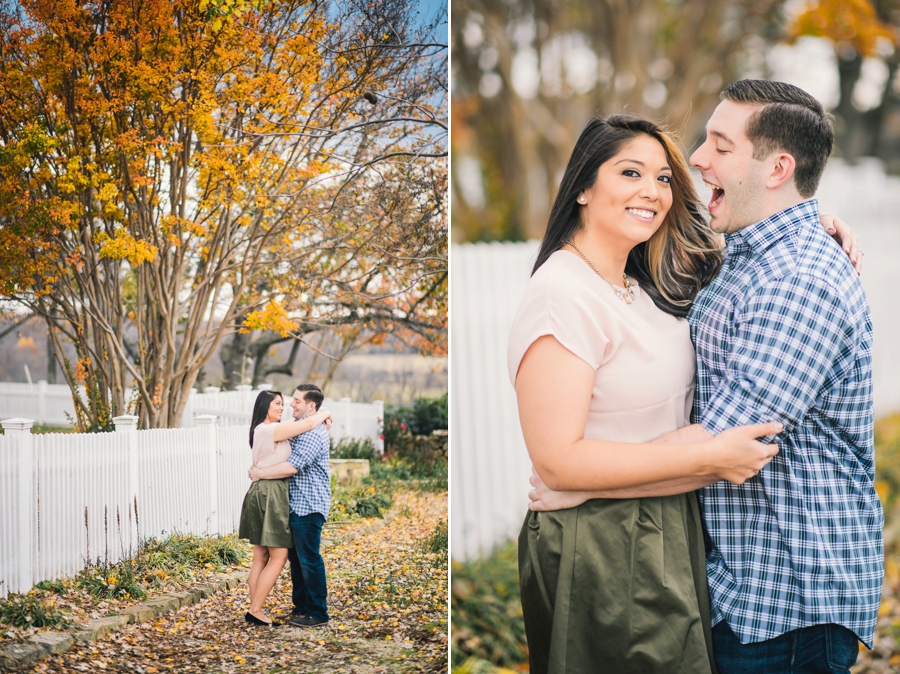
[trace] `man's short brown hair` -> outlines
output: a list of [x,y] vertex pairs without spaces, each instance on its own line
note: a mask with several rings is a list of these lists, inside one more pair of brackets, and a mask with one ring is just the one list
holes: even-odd
[[787,152],[793,156],[796,163],[794,178],[797,190],[804,197],[812,197],[815,193],[834,143],[834,131],[831,117],[819,101],[798,87],[782,82],[745,79],[728,85],[721,93],[720,98],[737,103],[762,106],[748,119],[746,133],[754,147],[754,159],[761,160],[775,152]]
[[317,412],[319,410],[324,400],[324,395],[320,388],[313,384],[301,384],[296,387],[296,391],[301,391],[305,395],[303,399],[307,402],[311,402],[315,403],[315,408]]

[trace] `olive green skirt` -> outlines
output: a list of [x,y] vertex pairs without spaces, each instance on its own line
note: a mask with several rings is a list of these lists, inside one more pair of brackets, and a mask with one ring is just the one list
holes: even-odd
[[260,480],[253,482],[244,499],[241,512],[239,531],[239,538],[249,540],[251,544],[268,547],[289,548],[294,546],[289,521],[290,512],[289,499],[289,478],[269,480]]
[[529,513],[521,530],[518,547],[521,593],[532,674],[713,674],[708,588],[706,583],[704,542],[696,493],[671,496],[639,499],[593,499],[576,508],[552,512]]

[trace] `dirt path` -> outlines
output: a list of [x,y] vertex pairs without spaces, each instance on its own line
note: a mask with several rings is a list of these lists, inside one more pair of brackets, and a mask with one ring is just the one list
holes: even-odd
[[[349,542],[323,550],[328,578],[331,621],[327,627],[304,629],[285,626],[270,628],[251,628],[242,620],[248,604],[245,584],[152,621],[130,626],[97,642],[79,645],[32,667],[32,672],[135,672],[139,674],[155,674],[159,672],[203,672],[214,673],[285,672],[362,674],[447,671],[447,556],[428,552],[423,546],[439,522],[447,519],[447,493],[402,492],[394,496],[394,517],[381,528],[366,533]],[[290,578],[285,569],[266,607],[271,616],[290,612]]]

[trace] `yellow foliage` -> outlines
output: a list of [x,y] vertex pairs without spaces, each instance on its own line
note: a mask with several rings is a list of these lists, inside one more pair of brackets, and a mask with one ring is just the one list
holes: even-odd
[[789,30],[791,40],[803,36],[826,37],[837,44],[850,43],[862,56],[873,56],[877,54],[877,46],[879,39],[885,39],[897,46],[898,34],[895,28],[882,22],[878,17],[870,0],[818,0],[799,15]]
[[91,364],[91,359],[87,357],[77,359],[75,366],[75,376],[76,380],[83,383],[87,381]]
[[290,320],[284,307],[274,300],[270,300],[263,309],[255,311],[249,314],[241,331],[245,333],[255,330],[276,332],[284,338],[299,327],[297,323]]
[[35,343],[33,337],[27,336],[19,336],[17,343],[17,347],[20,348],[32,350],[35,348]]
[[151,262],[156,259],[158,251],[157,247],[147,242],[138,240],[119,229],[114,239],[104,232],[97,233],[94,237],[94,242],[100,245],[100,257],[117,260],[126,259],[134,268],[145,262]]
[[195,236],[202,236],[207,233],[206,229],[198,223],[191,220],[170,214],[162,216],[160,220],[160,225],[161,231],[165,234],[172,235],[181,232],[186,232]]

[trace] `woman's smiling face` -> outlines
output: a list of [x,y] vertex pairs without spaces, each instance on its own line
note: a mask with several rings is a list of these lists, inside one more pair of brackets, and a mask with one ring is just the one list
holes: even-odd
[[281,420],[284,407],[283,399],[280,395],[276,395],[270,403],[267,413],[267,420],[270,422],[277,422]]
[[610,244],[618,240],[633,246],[649,239],[662,223],[672,205],[672,172],[663,146],[652,136],[641,134],[624,144],[618,153],[600,166],[595,183],[580,195],[583,199],[582,223],[589,229],[593,229]]

